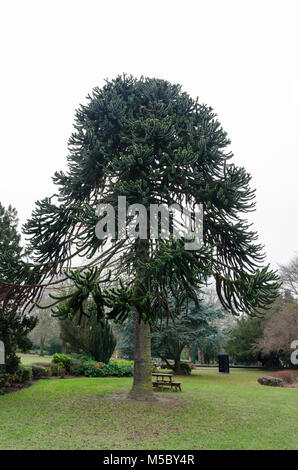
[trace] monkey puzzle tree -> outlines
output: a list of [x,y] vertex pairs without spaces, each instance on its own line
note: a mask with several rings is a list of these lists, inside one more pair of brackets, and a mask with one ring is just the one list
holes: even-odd
[[[254,209],[254,192],[249,187],[250,176],[243,169],[228,163],[232,155],[226,150],[230,143],[211,108],[194,100],[177,85],[158,79],[138,79],[119,75],[115,80],[107,81],[103,89],[95,88],[84,106],[80,106],[76,114],[75,130],[69,141],[68,173],[55,173],[54,181],[57,186],[57,194],[39,202],[25,228],[25,232],[30,238],[30,248],[34,254],[31,265],[23,263],[13,269],[19,285],[2,283],[0,293],[6,301],[13,296],[16,303],[23,303],[24,307],[38,297],[51,279],[65,271],[75,284],[76,290],[71,298],[57,299],[57,315],[62,317],[78,311],[84,316],[84,302],[91,293],[98,308],[98,317],[103,316],[107,306],[109,317],[121,322],[133,311],[135,318],[135,372],[131,397],[152,398],[150,339],[150,324],[158,315],[169,314],[165,292],[178,283],[195,302],[195,289],[211,275],[215,277],[219,299],[225,308],[236,313],[244,311],[254,315],[277,297],[277,275],[262,265],[264,257],[261,246],[255,242],[257,237],[241,214]],[[117,205],[119,196],[126,196],[126,205],[141,204],[146,208],[148,221],[150,204],[202,204],[204,211],[204,244],[199,250],[189,251],[184,248],[185,239],[165,238],[160,234],[154,239],[148,239],[149,223],[144,233],[140,227],[137,210],[131,211],[129,220],[140,234],[138,239],[125,236]],[[99,204],[111,204],[115,209],[115,238],[96,236],[95,229],[98,219],[95,212]],[[71,263],[78,255],[88,259],[90,270],[70,271]],[[170,219],[170,233],[174,234],[175,224],[180,224],[174,214]],[[8,260],[3,260],[3,270],[10,270]]]

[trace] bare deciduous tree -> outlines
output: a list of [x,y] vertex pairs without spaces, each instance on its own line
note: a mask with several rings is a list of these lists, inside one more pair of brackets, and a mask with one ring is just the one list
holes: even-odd
[[298,296],[298,256],[297,256],[287,265],[281,265],[280,268],[280,276],[283,282],[283,288],[284,290],[288,290],[293,296]]
[[276,354],[287,363],[290,363],[291,347],[292,341],[298,339],[298,305],[295,303],[280,303],[273,311],[268,314],[264,321],[264,328],[263,337],[259,339],[255,346],[265,354]]
[[[30,334],[29,336],[31,340],[34,344],[38,344],[40,349],[40,356],[43,356],[46,342],[52,338],[59,338],[59,329],[58,322],[52,315],[51,309],[44,309],[36,307],[35,307],[31,314],[38,317],[38,322],[36,326]],[[40,302],[41,306],[50,304],[50,300],[49,296],[47,291]]]

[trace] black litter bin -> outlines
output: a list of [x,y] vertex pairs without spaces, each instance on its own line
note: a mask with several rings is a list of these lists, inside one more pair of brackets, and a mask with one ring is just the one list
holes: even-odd
[[229,373],[229,356],[226,354],[220,354],[219,356],[218,354],[219,372],[224,373]]

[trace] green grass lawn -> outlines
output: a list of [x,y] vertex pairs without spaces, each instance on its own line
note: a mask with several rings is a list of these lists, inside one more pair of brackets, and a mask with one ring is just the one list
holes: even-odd
[[50,363],[52,359],[52,356],[42,356],[31,354],[25,354],[19,353],[18,355],[21,359],[21,363],[24,365],[30,365],[33,363]]
[[105,395],[123,393],[129,389],[132,383],[132,378],[90,378],[42,380],[30,387],[14,393],[0,396],[0,449],[194,449],[297,449],[297,409],[298,389],[268,387],[259,385],[255,380],[264,372],[241,370],[232,370],[230,375],[219,375],[215,369],[196,370],[190,377],[182,377],[182,392],[157,392],[159,396],[173,398],[172,402],[150,404],[138,403],[128,400],[104,399]]

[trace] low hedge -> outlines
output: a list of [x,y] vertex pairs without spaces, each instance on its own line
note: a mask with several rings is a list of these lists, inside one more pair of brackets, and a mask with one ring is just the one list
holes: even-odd
[[88,377],[96,377],[115,376],[119,377],[128,376],[133,376],[134,369],[132,365],[119,365],[111,363],[112,364],[105,364],[98,362],[93,361],[89,361],[84,364],[84,375]]
[[33,379],[38,379],[42,378],[47,377],[50,375],[50,372],[49,368],[35,365],[32,365],[32,375]]
[[0,376],[0,387],[4,393],[4,389],[11,386],[16,379],[16,373],[5,373]]
[[59,374],[59,364],[57,364],[53,363],[52,365],[51,363],[50,374],[53,376],[58,376]]
[[87,377],[94,377],[117,376],[115,377],[133,376],[134,368],[133,361],[121,360],[113,360],[108,364],[97,362],[90,356],[84,353],[77,354],[70,357],[66,355],[56,353],[53,357],[51,365],[51,374],[55,376],[59,376],[59,369],[63,366],[70,375],[79,376],[83,375]]
[[133,361],[119,360],[112,360],[109,364],[105,364],[100,362],[96,362],[92,357],[84,353],[80,353],[75,355],[70,358],[70,362],[68,368],[68,372],[72,375],[79,376],[84,375],[87,377],[96,377],[115,376],[120,377],[133,375]]
[[26,381],[32,380],[33,375],[32,371],[32,367],[20,365],[16,373],[16,382],[23,383],[28,382]]
[[183,361],[180,365],[181,370],[182,370],[185,375],[190,375],[192,371],[192,370],[189,364],[184,362]]
[[60,366],[58,367],[63,367],[68,371],[69,369],[71,358],[68,356],[64,354],[58,353],[56,353],[53,355],[52,364],[57,364]]
[[119,366],[132,366],[134,365],[134,361],[125,359],[111,359],[109,363],[110,364],[115,364]]
[[79,376],[84,375],[84,365],[83,361],[77,358],[71,358],[69,366],[69,371],[70,375]]

